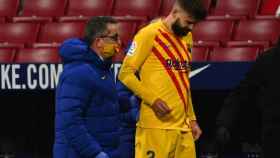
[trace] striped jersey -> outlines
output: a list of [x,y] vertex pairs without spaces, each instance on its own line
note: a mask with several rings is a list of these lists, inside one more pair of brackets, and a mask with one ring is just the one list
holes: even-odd
[[[136,34],[124,60],[119,75],[119,80],[123,83],[138,96],[142,99],[139,121],[138,121],[137,126],[145,128],[174,129],[178,129],[187,131],[190,130],[189,125],[189,120],[196,120],[191,98],[189,78],[191,55],[192,36],[190,32],[185,38],[180,38],[171,33],[164,24],[162,20],[159,20],[148,25],[142,29]],[[156,116],[151,107],[150,107],[157,98],[159,98],[166,102],[170,109],[172,110],[171,113],[160,119]],[[139,78],[135,77],[135,73],[139,73]]]

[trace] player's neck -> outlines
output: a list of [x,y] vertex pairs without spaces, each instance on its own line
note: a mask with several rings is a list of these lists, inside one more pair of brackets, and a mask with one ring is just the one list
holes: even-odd
[[168,30],[169,32],[173,33],[172,26],[174,19],[173,21],[172,15],[168,15],[167,17],[163,18],[162,22],[163,20],[163,23]]

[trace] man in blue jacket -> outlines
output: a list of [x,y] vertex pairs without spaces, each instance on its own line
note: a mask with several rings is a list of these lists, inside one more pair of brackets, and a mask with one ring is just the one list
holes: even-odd
[[110,17],[93,17],[88,23],[85,30],[85,39],[70,39],[65,41],[60,48],[60,54],[63,60],[64,66],[64,70],[60,77],[58,86],[56,92],[56,107],[55,130],[55,142],[53,152],[54,158],[120,158],[118,149],[119,141],[119,128],[120,126],[118,97],[114,80],[113,74],[110,69],[111,63],[110,59],[117,51],[119,45],[118,26],[116,21]]

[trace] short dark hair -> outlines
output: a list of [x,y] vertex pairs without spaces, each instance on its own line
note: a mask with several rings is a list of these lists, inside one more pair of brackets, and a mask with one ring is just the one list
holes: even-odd
[[107,29],[107,24],[116,24],[117,22],[118,21],[109,16],[95,16],[97,17],[92,17],[87,23],[86,28],[85,26],[84,37],[85,41],[89,44],[93,44],[92,43],[98,36],[102,36]]
[[177,4],[186,12],[193,18],[195,19],[193,20],[199,21],[204,20],[206,18],[207,14],[207,12],[201,0],[176,0]]

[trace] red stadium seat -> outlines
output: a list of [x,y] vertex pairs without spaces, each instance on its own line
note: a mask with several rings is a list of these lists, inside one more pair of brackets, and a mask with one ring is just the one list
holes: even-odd
[[17,13],[19,4],[19,0],[0,0],[0,17],[8,17],[15,16]]
[[207,16],[206,19],[207,20],[233,20],[237,21],[242,20],[246,20],[247,18],[246,16],[240,15],[209,15],[211,16]]
[[52,18],[50,17],[41,17],[35,16],[32,16],[28,17],[13,17],[12,20],[14,23],[22,22],[26,23],[30,22],[28,23],[43,23],[52,22]]
[[148,17],[152,18],[158,15],[159,10],[160,8],[161,0],[115,0],[115,4],[113,10],[113,15],[118,16],[137,16]]
[[32,46],[32,48],[57,48],[61,46],[61,43],[34,43]]
[[192,50],[192,61],[195,62],[202,62],[207,61],[208,55],[208,48],[202,47],[193,47]]
[[263,0],[260,8],[260,15],[275,15],[279,5],[280,5],[280,0]]
[[[175,1],[176,0],[162,0],[162,6],[161,4],[160,14],[161,16],[165,16],[168,15],[171,10],[173,5]],[[207,11],[209,11],[209,10],[211,6],[211,0],[202,0]]]
[[272,43],[276,43],[277,39],[278,40],[280,33],[279,29],[280,27],[280,21],[276,20],[250,20],[248,21],[240,21],[239,25],[237,27],[234,32],[235,32],[234,35],[233,40],[238,41],[248,41],[248,40],[253,42],[256,41],[269,41]]
[[228,48],[224,48],[218,47],[220,48],[214,48],[212,52],[210,54],[210,61],[215,62],[221,62],[238,61],[242,62],[245,61],[254,61],[256,58],[258,54],[259,50],[257,47],[240,47]]
[[160,10],[160,14],[161,16],[165,16],[168,15],[171,10],[173,5],[175,1],[176,0],[163,0],[162,3],[161,9]]
[[255,19],[264,20],[280,20],[280,17],[276,17],[275,15],[257,15],[253,18]]
[[14,58],[15,53],[15,49],[11,48],[0,48],[0,63],[12,63]]
[[257,13],[258,5],[259,7],[260,0],[218,0],[216,6],[216,7],[213,11],[213,15],[227,15],[225,14],[234,15],[244,15],[252,17],[253,16]]
[[61,17],[58,17],[57,20],[59,22],[82,22],[86,23],[90,18],[89,16],[65,16]]
[[64,14],[67,1],[65,0],[24,0],[23,10],[21,16],[39,16],[48,17],[63,16]]
[[226,44],[227,47],[257,47],[261,49],[264,49],[269,47],[270,45],[269,41],[253,41],[249,40],[247,41],[228,41]]
[[113,0],[69,0],[69,6],[66,14],[70,16],[81,16],[79,15],[88,16],[99,16],[110,15],[113,5]]
[[193,30],[193,36],[195,41],[202,41],[201,43],[204,41],[221,42],[225,42],[229,40],[230,40],[233,28],[233,22],[230,20],[226,20],[222,21],[220,20],[214,21],[216,20],[211,20],[209,21],[205,21],[201,22],[196,25],[195,26]]
[[65,39],[70,38],[77,37],[75,38],[82,37],[82,36],[84,32],[85,23],[79,22],[75,22],[77,23],[48,23],[42,26],[39,34],[38,41],[40,43],[60,43],[64,41]]
[[5,18],[4,17],[0,17],[0,23],[5,23]]
[[198,41],[194,41],[193,44],[194,47],[208,47],[206,48],[220,47],[221,45],[222,44],[218,41],[204,41],[200,40]]
[[131,21],[129,20],[119,20],[119,23],[120,37],[123,44],[123,47],[127,47],[129,43],[133,40],[133,37],[136,31],[137,26],[137,22],[136,22],[132,20]]
[[30,23],[3,23],[5,24],[0,24],[0,42],[16,43],[25,44],[23,43],[28,44],[32,43],[36,41],[38,32],[39,30],[39,26],[38,24]]
[[0,43],[0,48],[11,48],[15,49],[24,48],[24,44],[22,43],[13,43],[3,42],[5,43]]
[[20,49],[17,53],[15,57],[15,62],[18,63],[59,63],[60,61],[60,57],[58,53],[58,49],[56,48],[23,48],[25,49]]

